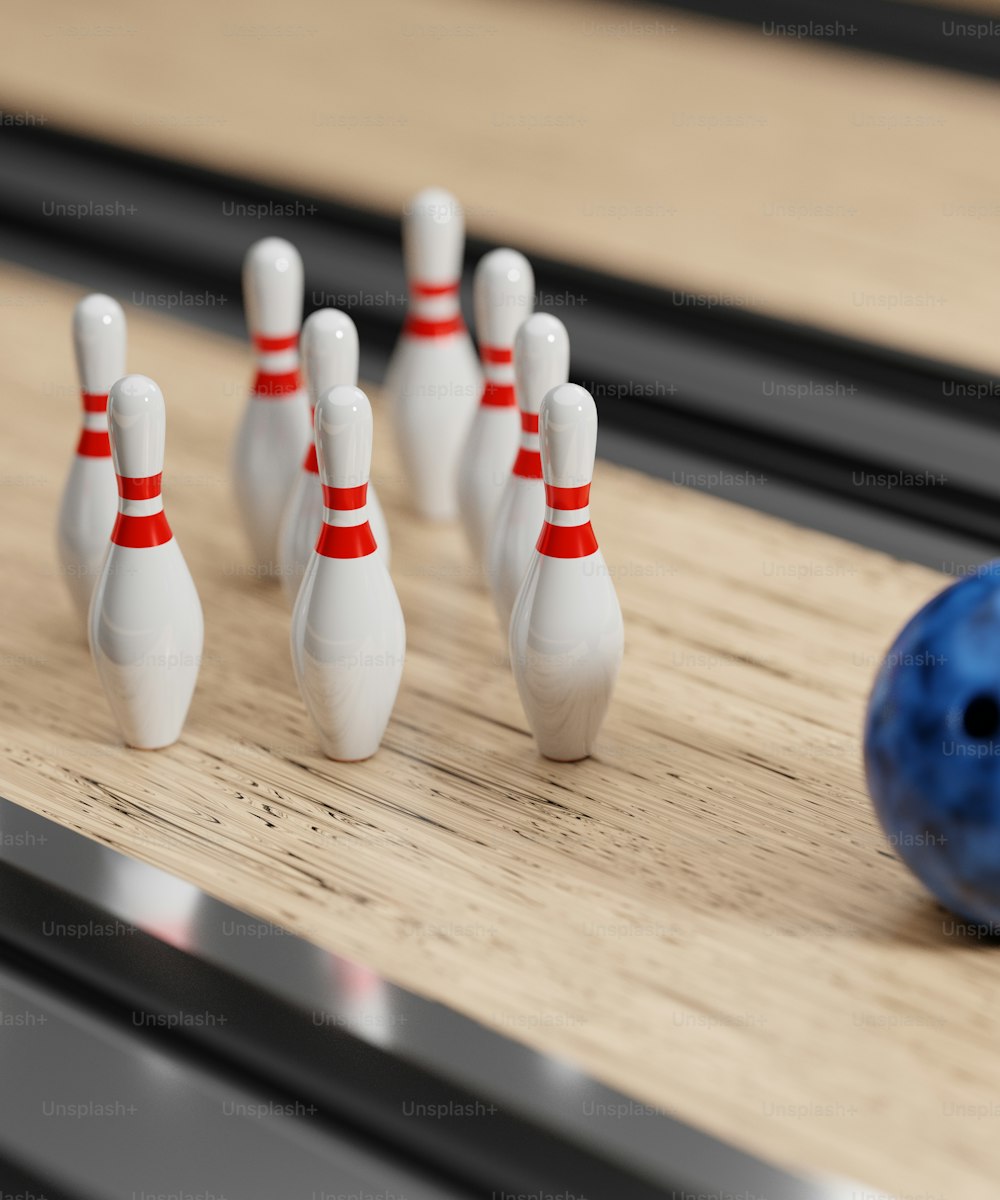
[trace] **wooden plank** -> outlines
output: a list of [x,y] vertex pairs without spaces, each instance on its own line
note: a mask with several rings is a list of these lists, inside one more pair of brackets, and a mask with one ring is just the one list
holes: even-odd
[[993,1196],[1000,1158],[994,1122],[956,1115],[955,1105],[993,1105],[1000,1062],[999,959],[949,934],[952,924],[887,850],[862,789],[858,740],[865,697],[877,659],[902,619],[943,582],[938,574],[601,462],[593,516],[626,613],[627,657],[597,758],[562,767],[536,757],[503,656],[503,642],[456,529],[429,527],[407,513],[384,412],[376,410],[376,478],[393,532],[393,569],[408,625],[408,655],[399,702],[382,751],[368,764],[337,766],[320,757],[292,677],[287,644],[288,613],[277,586],[251,578],[224,466],[251,367],[244,346],[131,309],[129,365],[159,380],[169,405],[165,504],[202,595],[207,629],[204,667],[183,741],[163,753],[143,754],[121,748],[53,559],[55,511],[78,415],[68,333],[74,288],[7,267],[0,274],[6,350],[1,366],[4,579],[0,643],[4,672],[0,783],[3,794],[100,842],[152,863],[522,1041],[573,1060],[606,1082],[771,1159],[799,1167],[839,1172],[900,1195]]
[[990,82],[709,20],[660,7],[636,8],[594,0],[510,0],[501,7],[471,0],[427,0],[417,12],[403,0],[331,7],[316,0],[288,0],[279,13],[265,0],[247,0],[232,14],[189,0],[164,8],[145,1],[124,14],[109,0],[97,0],[84,15],[67,3],[33,4],[11,14],[0,51],[4,110],[35,109],[50,121],[127,144],[394,212],[419,185],[441,181],[464,199],[471,228],[487,238],[647,280],[701,291],[713,304],[757,309],[903,349],[994,370],[1000,297],[993,283],[1000,269],[1000,159],[988,152],[1000,115],[1000,90]]

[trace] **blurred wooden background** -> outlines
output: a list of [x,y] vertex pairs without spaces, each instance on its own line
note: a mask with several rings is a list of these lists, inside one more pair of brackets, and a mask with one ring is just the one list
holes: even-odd
[[994,371],[1000,312],[1000,161],[993,147],[1000,118],[1000,88],[989,81],[702,18],[663,6],[630,6],[590,0],[505,0],[426,0],[418,8],[403,0],[326,4],[318,0],[249,0],[223,9],[192,0],[128,5],[98,0],[83,10],[67,2],[26,5],[8,15],[0,48],[0,103],[6,111],[33,110],[58,125],[226,170],[392,212],[427,181],[451,187],[467,205],[470,228],[490,239],[656,282],[701,291],[720,304],[753,308],[907,350]]

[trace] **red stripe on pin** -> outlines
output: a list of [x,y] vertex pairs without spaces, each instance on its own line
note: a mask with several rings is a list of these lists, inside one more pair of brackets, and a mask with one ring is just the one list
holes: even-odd
[[559,487],[547,484],[545,488],[546,504],[551,508],[561,510],[574,510],[586,507],[589,503],[590,483],[575,488]]
[[255,377],[252,388],[254,396],[264,399],[280,399],[297,392],[301,387],[301,372],[297,369],[292,371],[283,373],[273,373],[258,371]]
[[81,391],[83,408],[86,413],[103,413],[107,411],[108,393],[90,393],[86,391]]
[[314,474],[319,474],[317,451],[314,441],[308,448],[303,465],[303,469],[307,472]]
[[539,431],[539,415],[536,413],[532,413],[521,411],[521,428],[523,432],[537,434]]
[[513,352],[511,348],[507,347],[496,347],[483,345],[480,352],[483,363],[496,364],[510,364],[513,360]]
[[404,324],[403,332],[410,336],[418,338],[432,338],[446,336],[464,331],[463,319],[460,314],[443,320],[429,320],[408,316]]
[[149,548],[164,544],[173,538],[164,511],[153,514],[144,516],[133,516],[119,513],[112,531],[111,540],[116,545],[132,548]]
[[160,495],[162,484],[162,472],[153,476],[145,477],[128,477],[116,476],[119,496],[128,500],[140,500],[156,498]]
[[258,351],[268,353],[280,352],[297,348],[299,334],[293,333],[288,335],[270,336],[256,333],[253,337],[253,344]]
[[459,281],[453,281],[448,283],[438,284],[432,284],[420,282],[414,282],[410,284],[410,291],[415,296],[429,298],[459,293]]
[[332,510],[356,510],[365,506],[368,486],[367,483],[351,488],[337,488],[323,485],[324,506]]
[[589,556],[598,550],[598,545],[590,522],[575,526],[554,525],[545,521],[535,548],[544,556],[558,558],[577,558]]
[[532,479],[541,479],[543,476],[542,472],[541,459],[539,451],[526,449],[522,447],[519,451],[513,467],[513,474],[518,477]]
[[111,451],[109,435],[107,431],[102,431],[82,429],[76,451],[77,455],[87,457],[111,457]]
[[334,526],[323,523],[316,546],[316,552],[324,557],[344,559],[365,557],[376,550],[376,543],[368,522],[354,526]]
[[509,384],[500,384],[486,381],[481,398],[481,405],[489,407],[516,407],[516,399],[514,386]]

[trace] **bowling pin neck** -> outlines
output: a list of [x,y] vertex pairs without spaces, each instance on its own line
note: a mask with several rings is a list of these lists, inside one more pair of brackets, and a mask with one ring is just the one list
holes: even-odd
[[519,447],[512,469],[512,474],[518,478],[542,480],[542,471],[539,444],[539,419],[537,413],[527,412],[522,409],[520,413],[521,431]]
[[303,387],[297,335],[293,333],[280,338],[255,335],[253,341],[256,354],[256,372],[252,386],[252,393],[257,398],[271,400],[288,399]]
[[[263,369],[276,372],[298,367],[297,338],[302,318],[304,279],[302,260],[296,248],[284,239],[271,237],[260,240],[252,245],[245,256],[243,270],[243,292],[247,324]],[[295,356],[272,360],[271,356]]]
[[161,489],[165,436],[165,408],[162,394],[155,382],[142,375],[128,375],[113,384],[109,397],[108,417],[114,463],[119,495],[119,513],[112,535],[113,544],[137,548],[156,546],[170,540],[171,534],[164,515]]
[[377,546],[368,520],[367,507],[367,482],[354,487],[339,488],[323,485],[324,507],[323,522],[315,548],[317,554],[325,558],[344,559],[363,558],[375,552]]
[[[311,475],[319,476],[319,466],[315,435],[314,433],[309,442],[304,458],[302,466],[303,471]],[[314,430],[315,426],[315,405],[312,405],[310,413],[310,428]]]
[[358,374],[359,346],[357,331],[352,319],[340,310],[327,308],[318,310],[310,315],[303,325],[300,346],[302,365],[308,384],[311,403],[315,407],[320,397],[333,387],[340,385],[356,386]]
[[133,515],[146,515],[162,511],[163,507],[162,494],[162,473],[146,477],[130,477],[116,475],[119,498],[119,511]]
[[581,387],[567,382],[551,389],[542,400],[539,418],[541,455],[546,499],[546,515],[537,548],[542,555],[553,558],[581,558],[597,552],[598,547],[590,522],[589,502],[596,447],[597,421],[596,407],[590,394]]
[[484,386],[481,398],[481,405],[488,407],[515,407],[517,402],[514,382],[513,351],[511,346],[484,344],[479,347],[484,379]]
[[108,431],[107,412],[108,394],[96,394],[82,391],[83,418],[81,431],[76,450],[77,455],[83,457],[106,458],[112,456]]
[[599,549],[591,524],[589,503],[590,483],[576,487],[557,487],[549,484],[545,485],[546,508],[543,526],[536,547],[539,553],[549,558],[580,558],[589,556]]
[[428,187],[414,196],[403,211],[403,255],[409,293],[409,300],[405,332],[413,337],[437,337],[461,332],[464,328],[459,306],[459,289],[464,243],[464,214],[456,198],[444,189]]
[[551,389],[567,382],[569,367],[569,344],[567,331],[559,319],[547,313],[537,313],[527,318],[517,330],[514,340],[514,364],[518,401],[523,413],[537,415],[544,397]]
[[320,399],[315,409],[314,426],[322,482],[325,488],[332,489],[336,493],[357,493],[357,489],[367,485],[370,473],[372,446],[372,412],[367,396],[360,388],[349,386],[337,386],[326,392]]
[[341,526],[357,525],[367,521],[367,494],[368,484],[364,483],[355,487],[340,488],[323,485],[324,518],[328,523]]
[[567,383],[552,388],[545,396],[540,407],[539,422],[542,461],[545,483],[561,490],[588,487],[592,479],[596,452],[597,424],[596,406],[590,393],[578,385]]
[[165,408],[162,393],[154,381],[142,375],[127,375],[112,386],[109,396],[108,419],[116,474],[127,479],[140,479],[159,478],[163,470],[165,441]]
[[80,384],[84,397],[106,397],[113,383],[125,375],[126,339],[125,316],[120,304],[110,296],[96,293],[87,296],[79,302],[74,311],[73,322],[74,347]]
[[457,278],[443,283],[429,283],[411,279],[408,286],[409,298],[405,327],[405,331],[409,336],[419,338],[436,337],[462,332],[465,327],[459,304],[459,282]]
[[[534,284],[533,273],[527,259],[517,251],[507,248],[500,248],[485,255],[477,265],[474,280],[474,300],[477,335],[487,388],[493,383],[511,398],[503,403],[514,403],[513,343],[518,327],[532,311]],[[490,403],[491,399],[484,393],[484,403]],[[491,401],[497,404],[498,396]]]

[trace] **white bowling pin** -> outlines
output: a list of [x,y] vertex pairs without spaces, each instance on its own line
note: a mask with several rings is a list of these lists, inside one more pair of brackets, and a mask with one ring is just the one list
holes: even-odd
[[[357,384],[359,351],[357,331],[352,319],[344,312],[328,308],[313,312],[303,324],[300,345],[303,366],[313,413],[319,397],[335,386]],[[281,525],[278,552],[282,586],[290,603],[294,603],[305,569],[313,550],[323,519],[323,493],[319,473],[315,439],[311,438],[298,476],[292,490]],[[376,542],[388,565],[390,552],[388,531],[383,512],[373,485],[369,484],[368,497],[369,520]]]
[[541,454],[546,496],[545,516],[537,546],[518,593],[511,619],[509,644],[512,668],[527,719],[543,756],[559,761],[575,761],[590,754],[611,697],[623,653],[623,623],[616,592],[589,521],[589,495],[596,449],[597,413],[593,398],[584,388],[568,383],[553,388],[543,399],[540,415]]
[[458,485],[460,516],[476,562],[485,567],[495,513],[517,453],[520,424],[514,384],[513,345],[517,327],[532,313],[534,290],[533,272],[527,259],[515,250],[504,248],[489,252],[478,263],[474,279],[474,303],[477,335],[485,385],[462,451]]
[[291,628],[292,661],[301,694],[319,732],[323,753],[338,761],[356,761],[370,757],[378,749],[394,705],[402,673],[406,639],[402,611],[383,557],[378,552],[367,518],[366,497],[372,450],[372,414],[367,396],[357,387],[334,387],[318,400],[315,413],[315,431],[325,507],[322,527],[295,602]]
[[547,313],[538,313],[529,317],[517,330],[514,342],[514,363],[517,396],[520,407],[520,448],[508,477],[494,517],[487,560],[487,571],[491,592],[502,629],[508,631],[512,608],[534,550],[545,515],[545,498],[538,435],[540,405],[547,392],[569,378],[569,343],[566,329],[559,319]]
[[192,697],[200,665],[203,645],[203,614],[193,580],[164,514],[161,490],[165,437],[164,399],[158,385],[143,375],[128,375],[111,387],[108,412],[111,444],[119,495],[119,512],[92,601],[89,619],[90,644],[99,677],[127,745],[141,749],[156,749],[172,744],[180,735]]
[[246,253],[243,268],[243,293],[247,323],[256,353],[257,372],[235,441],[232,459],[233,482],[239,510],[257,560],[257,572],[262,575],[277,574],[278,536],[282,517],[309,443],[310,433],[307,396],[302,386],[299,365],[298,338],[302,312],[304,279],[302,260],[295,247],[283,239],[272,237],[255,242]]
[[125,374],[126,328],[124,312],[118,302],[108,295],[89,294],[76,305],[73,318],[73,338],[84,412],[82,429],[69,475],[62,496],[58,520],[58,548],[60,564],[77,611],[85,624],[91,598],[108,545],[108,540],[118,508],[118,496],[108,434],[107,413],[108,392],[115,381]]
[[454,519],[458,512],[457,473],[461,452],[480,394],[483,379],[459,308],[459,288],[464,242],[464,216],[458,201],[444,189],[428,188],[416,195],[404,211],[403,234],[404,264],[408,282],[409,300],[405,323],[386,373],[385,390],[390,399],[400,457],[416,509],[424,517],[440,520]]

